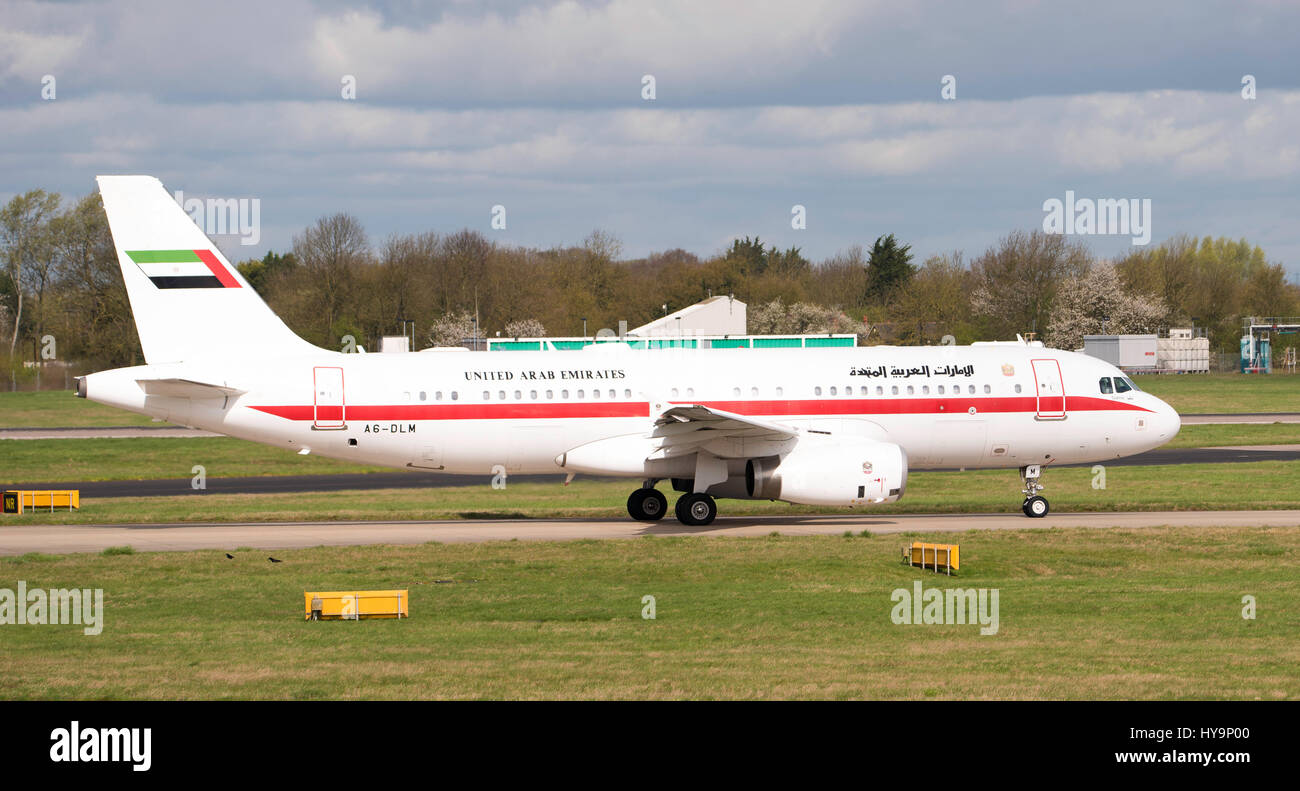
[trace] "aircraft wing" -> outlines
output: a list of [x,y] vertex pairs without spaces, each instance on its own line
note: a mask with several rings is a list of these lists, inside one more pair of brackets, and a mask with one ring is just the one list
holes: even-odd
[[671,454],[686,451],[715,440],[770,441],[779,442],[795,438],[799,433],[794,427],[699,405],[678,405],[665,410],[656,420],[651,436],[660,439],[660,449]]

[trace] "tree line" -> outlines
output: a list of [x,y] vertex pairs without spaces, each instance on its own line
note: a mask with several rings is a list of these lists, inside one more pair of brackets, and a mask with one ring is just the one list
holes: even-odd
[[[797,246],[783,249],[746,237],[705,258],[677,247],[638,258],[625,257],[617,238],[598,230],[576,245],[543,249],[503,244],[476,230],[416,232],[373,241],[358,218],[342,213],[323,217],[293,237],[291,249],[236,263],[241,273],[295,332],[321,347],[341,349],[346,337],[375,350],[382,335],[415,334],[416,348],[455,342],[456,336],[577,335],[620,326],[634,327],[711,296],[732,295],[749,304],[750,333],[845,332],[858,334],[860,343],[933,344],[950,335],[957,344],[1033,333],[1055,347],[1078,348],[1087,332],[1149,332],[1177,325],[1207,327],[1213,349],[1235,351],[1242,315],[1300,315],[1300,289],[1261,248],[1243,239],[1179,236],[1111,260],[1100,260],[1075,238],[1035,231],[1012,231],[968,262],[960,250],[916,261],[910,247],[889,234],[813,263]],[[67,203],[56,193],[34,190],[13,198],[0,212],[0,355],[5,356],[6,389],[31,381],[38,360],[74,361],[85,371],[143,363],[108,226],[97,193]]]

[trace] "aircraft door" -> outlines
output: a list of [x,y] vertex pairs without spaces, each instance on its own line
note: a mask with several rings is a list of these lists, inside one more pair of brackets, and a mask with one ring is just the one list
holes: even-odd
[[313,429],[341,429],[346,427],[343,369],[339,367],[314,367],[314,396]]
[[1063,380],[1058,360],[1051,359],[1033,359],[1031,363],[1034,375],[1037,402],[1036,417],[1044,419],[1062,419],[1066,417],[1066,407]]

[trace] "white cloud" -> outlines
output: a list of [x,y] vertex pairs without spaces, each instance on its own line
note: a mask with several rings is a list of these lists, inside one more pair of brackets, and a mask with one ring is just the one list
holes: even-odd
[[[297,1],[236,0],[198,10],[189,4],[9,3],[0,24],[0,186],[9,191],[38,186],[78,193],[90,190],[95,172],[151,172],[190,194],[280,196],[268,209],[284,229],[329,211],[352,210],[397,223],[405,210],[418,229],[484,214],[480,204],[511,200],[511,229],[520,241],[572,241],[603,223],[644,216],[643,245],[713,245],[720,229],[758,229],[769,215],[794,244],[833,245],[841,237],[870,242],[868,229],[921,229],[947,248],[1036,223],[1042,201],[1068,190],[1157,197],[1157,234],[1207,229],[1232,235],[1258,228],[1282,250],[1300,250],[1291,229],[1300,171],[1300,95],[1286,7],[1246,3],[1229,7],[1218,27],[1175,14],[1154,41],[1140,23],[1151,7],[1134,7],[1129,25],[1108,22],[1129,0],[1097,0],[1062,38],[1058,12],[1034,3],[987,6],[829,2],[541,2],[496,13],[472,3],[410,17],[405,4],[386,14]],[[1243,61],[1259,79],[1259,99],[1248,103],[1236,92]],[[809,233],[789,235],[788,206],[809,205]],[[39,102],[39,76],[58,75],[59,100]],[[958,76],[958,101],[939,102],[939,76]],[[658,77],[658,101],[640,100],[640,77],[649,71]],[[340,99],[340,75],[357,76],[359,100]],[[1222,47],[1199,45],[1212,32]]]
[[335,153],[350,160],[350,167],[413,169],[434,175],[463,174],[566,181],[697,179],[718,183],[780,182],[787,179],[983,175],[1012,178],[1145,172],[1228,181],[1277,181],[1294,177],[1298,165],[1293,131],[1300,123],[1300,94],[1275,94],[1266,112],[1247,106],[1233,94],[1165,93],[1039,98],[1003,102],[923,103],[879,106],[600,110],[500,109],[451,110],[364,106],[343,101],[222,103],[177,106],[127,94],[108,94],[0,110],[11,148],[49,151],[64,143],[68,149],[126,155],[170,150],[192,156],[238,157],[271,152],[289,159]]
[[[1134,4],[1129,0],[1096,0],[1065,23],[1057,6],[1035,3],[954,4],[945,0],[917,0],[905,4],[847,0],[689,0],[584,2],[537,0],[485,10],[484,4],[351,3],[302,0],[236,0],[199,6],[163,0],[124,3],[8,1],[0,25],[0,63],[8,71],[41,70],[53,60],[81,92],[142,92],[166,101],[334,98],[343,73],[357,76],[360,102],[407,105],[601,107],[638,106],[641,75],[657,76],[660,104],[695,107],[860,104],[937,98],[940,75],[956,74],[960,99],[1000,99],[1040,94],[1165,88],[1235,90],[1243,68],[1258,75],[1261,94],[1300,86],[1292,38],[1300,7],[1260,0],[1210,0],[1198,15],[1185,14],[1176,0]],[[0,102],[25,95],[0,84]]]
[[831,54],[849,22],[869,17],[870,5],[809,0],[794,6],[782,0],[713,3],[683,0],[654,3],[618,0],[592,7],[565,0],[548,6],[530,6],[509,17],[493,14],[475,17],[450,12],[434,23],[420,28],[388,25],[376,11],[355,11],[317,19],[312,35],[313,62],[322,73],[357,74],[359,85],[388,99],[454,92],[465,86],[475,86],[489,95],[527,101],[543,88],[552,94],[567,87],[578,98],[597,84],[607,92],[610,79],[626,81],[629,104],[639,99],[642,74],[654,74],[665,97],[683,89],[683,81],[761,80]]
[[57,77],[59,72],[83,43],[84,35],[77,33],[34,33],[26,31],[0,28],[0,79],[30,81],[32,85],[32,95],[37,96],[40,78],[47,74],[53,74]]

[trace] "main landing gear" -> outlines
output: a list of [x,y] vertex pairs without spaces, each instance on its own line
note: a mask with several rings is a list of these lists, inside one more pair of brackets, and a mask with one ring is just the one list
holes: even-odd
[[1022,504],[1022,511],[1028,518],[1041,518],[1047,515],[1050,509],[1048,501],[1036,493],[1044,488],[1039,482],[1041,472],[1040,465],[1030,465],[1020,468],[1020,474],[1025,487],[1022,491],[1027,496]]
[[705,526],[713,522],[717,514],[717,507],[714,498],[704,493],[687,493],[678,498],[675,508],[676,517],[683,524],[689,526]]
[[[717,507],[714,498],[707,494],[688,492],[679,497],[675,506],[675,517],[683,524],[689,526],[705,526],[713,522],[717,514]],[[630,494],[627,503],[628,514],[634,519],[641,521],[657,521],[663,518],[667,510],[667,501],[665,496],[653,487],[655,481],[646,481],[644,486]]]
[[667,510],[667,501],[665,495],[653,488],[653,482],[647,482],[646,486],[633,492],[629,497],[627,503],[628,512],[632,518],[641,521],[657,521],[663,518]]

